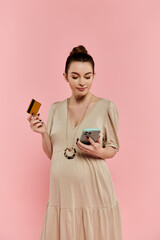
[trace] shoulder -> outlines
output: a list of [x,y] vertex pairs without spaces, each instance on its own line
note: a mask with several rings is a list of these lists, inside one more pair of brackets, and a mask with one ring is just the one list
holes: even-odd
[[117,107],[115,102],[109,99],[107,99],[103,98],[103,99],[105,103],[105,105],[106,113],[110,115],[116,115],[118,118],[119,115]]
[[65,99],[66,100],[52,102],[50,105],[51,108],[52,106],[52,108],[56,106],[61,105],[67,100]]
[[55,102],[50,103],[48,113],[49,111],[49,115],[53,114],[54,110],[55,112],[56,106],[58,102],[57,101]]
[[101,99],[103,99],[107,110],[112,110],[110,109],[116,108],[116,106],[115,102],[109,99],[103,98]]
[[56,101],[51,103],[49,106],[49,112],[54,112],[58,107],[58,109],[62,107],[60,106],[64,106],[64,105],[67,100],[68,99],[65,99],[61,101]]

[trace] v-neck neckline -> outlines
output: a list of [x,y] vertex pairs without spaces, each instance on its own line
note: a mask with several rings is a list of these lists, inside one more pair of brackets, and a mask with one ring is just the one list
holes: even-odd
[[[104,99],[103,98],[99,98],[98,102],[97,100],[94,106],[92,108],[87,114],[88,115],[85,115],[82,121],[83,122],[92,112],[98,104],[100,102],[102,102],[100,101]],[[81,122],[76,125],[77,126],[72,126],[68,112],[68,104],[67,103],[68,97],[65,102],[66,104],[66,113],[67,111],[69,125],[70,125],[72,129],[76,129],[80,124]]]

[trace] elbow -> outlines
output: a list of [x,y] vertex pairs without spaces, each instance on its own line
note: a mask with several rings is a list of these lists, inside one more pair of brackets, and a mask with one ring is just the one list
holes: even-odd
[[108,147],[107,147],[109,151],[108,150],[107,158],[113,158],[117,153],[117,149],[111,146],[110,146]]
[[118,149],[116,148],[112,148],[114,152],[113,155],[113,157],[116,155],[119,150],[119,147]]

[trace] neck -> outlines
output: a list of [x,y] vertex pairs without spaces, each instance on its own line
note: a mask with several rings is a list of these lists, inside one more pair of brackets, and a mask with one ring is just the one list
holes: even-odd
[[91,98],[93,95],[93,94],[89,92],[89,93],[84,96],[78,96],[72,95],[69,100],[69,103],[72,105],[76,105],[88,103]]

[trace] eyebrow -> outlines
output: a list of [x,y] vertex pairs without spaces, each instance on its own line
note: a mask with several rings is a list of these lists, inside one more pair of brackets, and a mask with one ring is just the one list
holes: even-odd
[[[75,72],[71,72],[72,75],[72,73],[75,74],[79,75],[79,73]],[[89,73],[85,73],[85,75],[92,73],[93,72],[87,72]]]

